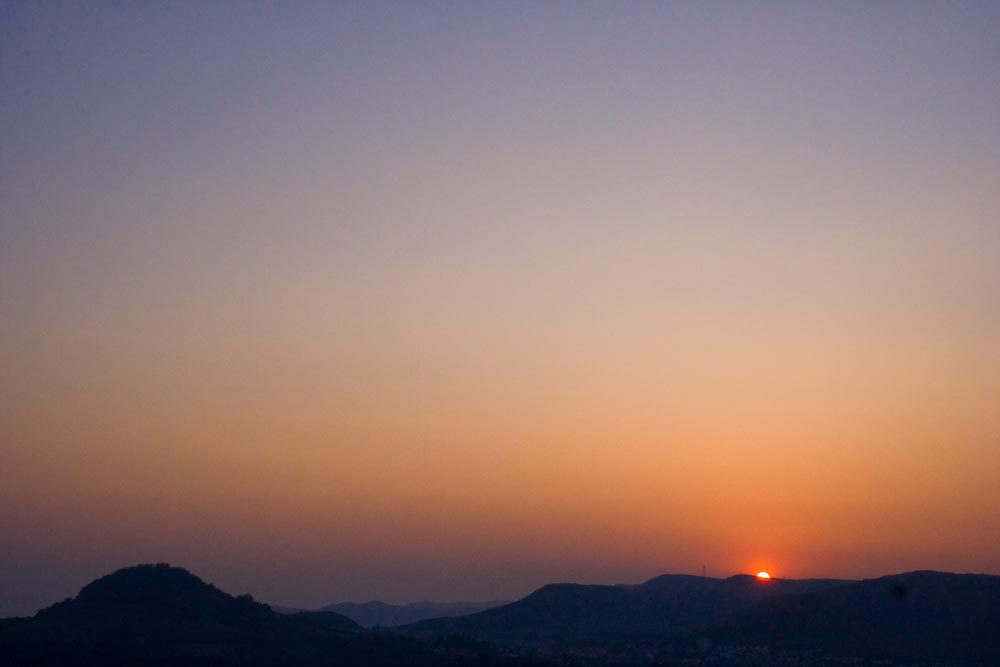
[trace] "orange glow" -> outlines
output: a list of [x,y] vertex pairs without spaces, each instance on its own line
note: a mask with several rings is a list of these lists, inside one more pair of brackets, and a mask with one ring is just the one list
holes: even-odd
[[759,571],[756,576],[758,579],[767,580],[771,579],[771,577],[769,573],[765,571]]

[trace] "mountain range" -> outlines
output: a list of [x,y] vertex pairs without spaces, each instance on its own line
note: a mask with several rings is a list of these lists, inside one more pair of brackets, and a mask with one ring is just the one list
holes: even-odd
[[634,586],[606,586],[559,584],[545,586],[517,602],[460,618],[427,620],[396,629],[402,633],[425,638],[460,635],[487,641],[509,651],[561,655],[598,656],[611,660],[663,660],[732,653],[733,647],[758,647],[801,655],[942,661],[957,660],[1000,665],[1000,576],[918,571],[859,581],[824,579],[792,580],[764,580],[745,574],[724,579],[668,574]]
[[829,579],[785,580],[775,579],[764,581],[748,575],[740,575],[725,579],[684,575],[663,575],[638,585],[584,585],[568,583],[546,585],[520,601],[460,618],[426,620],[397,630],[416,637],[463,635],[491,642],[508,649],[537,651],[546,654],[570,654],[592,655],[596,652],[627,653],[627,647],[639,646],[645,649],[720,623],[771,598],[792,596],[844,586],[851,582]]
[[281,614],[247,596],[233,597],[180,568],[159,564],[126,568],[92,582],[77,595],[26,618],[0,619],[0,665],[283,665],[394,666],[423,665],[445,667],[550,665],[675,664],[747,667],[751,665],[841,665],[847,661],[903,661],[925,665],[1000,665],[1000,576],[918,571],[859,581],[823,579],[765,581],[745,574],[723,579],[668,574],[637,585],[551,584],[518,601],[459,617],[427,619],[390,630],[369,630],[342,614],[328,610]]

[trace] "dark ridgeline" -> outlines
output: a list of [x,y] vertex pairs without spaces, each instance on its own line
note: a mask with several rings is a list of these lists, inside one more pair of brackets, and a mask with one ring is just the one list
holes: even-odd
[[587,586],[565,583],[546,586],[518,602],[462,618],[429,620],[396,630],[423,638],[454,634],[469,636],[513,650],[534,650],[544,654],[596,656],[620,660],[701,660],[708,664],[749,664],[763,660],[778,664],[783,654],[792,661],[845,658],[918,660],[1000,665],[1000,577],[920,571],[860,581],[759,579],[745,574],[723,579],[666,574],[636,586]]
[[850,585],[808,594],[774,599],[714,629],[711,634],[715,641],[728,644],[745,644],[753,642],[803,651],[820,651],[828,654],[966,661],[972,663],[1000,664],[1000,577],[982,574],[957,574],[927,571],[919,571],[861,581]]
[[698,629],[716,624],[773,597],[798,594],[841,586],[851,582],[839,580],[761,580],[745,574],[725,579],[683,575],[664,575],[635,586],[615,586],[564,584],[547,585],[517,602],[461,618],[427,620],[398,630],[414,636],[428,637],[461,634],[515,649],[533,649],[547,654],[570,653],[591,655],[597,652],[630,655],[629,647],[641,647],[640,654],[648,647],[661,648],[672,640]]
[[[232,597],[181,568],[160,564],[126,568],[88,584],[78,595],[43,610],[30,619],[6,619],[0,623],[0,665],[186,665],[288,665],[393,666],[489,664],[488,660],[434,650],[430,645],[412,639],[368,632],[350,619],[334,612],[309,612],[283,616],[248,596]],[[474,654],[479,645],[467,643],[465,653]]]
[[391,631],[368,631],[343,615],[327,611],[280,614],[246,596],[232,597],[184,570],[160,564],[125,568],[85,586],[76,597],[49,607],[32,618],[0,619],[0,665],[108,665],[199,666],[258,665],[405,666],[540,665],[677,664],[746,667],[753,665],[845,665],[844,659],[898,659],[923,664],[1000,665],[1000,576],[915,572],[862,581],[758,579],[745,575],[721,579],[666,574],[636,586],[549,585],[516,602],[463,617],[427,620]]

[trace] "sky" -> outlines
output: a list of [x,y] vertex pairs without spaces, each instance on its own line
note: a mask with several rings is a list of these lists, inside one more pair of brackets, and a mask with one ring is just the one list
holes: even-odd
[[6,2],[0,5],[0,616],[33,613],[118,567],[161,560],[185,567],[230,592],[289,606],[313,607],[333,602],[515,599],[549,582],[632,583],[665,573],[733,574],[767,569],[776,577],[866,577],[923,568],[1000,573],[1000,8],[989,2],[102,3]]

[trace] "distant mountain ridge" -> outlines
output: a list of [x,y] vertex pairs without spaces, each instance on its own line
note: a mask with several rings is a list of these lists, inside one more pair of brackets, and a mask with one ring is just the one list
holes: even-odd
[[424,601],[401,605],[394,605],[375,600],[363,603],[343,602],[322,607],[319,611],[332,611],[343,615],[353,620],[363,627],[391,627],[405,625],[432,618],[447,618],[468,615],[506,604],[508,601],[466,602],[453,602],[447,603]]
[[916,571],[859,581],[850,585],[806,594],[772,599],[712,629],[706,634],[717,642],[728,644],[762,643],[785,650],[816,651],[831,655],[938,660],[965,660],[977,663],[1000,664],[1000,576],[981,574],[957,574],[932,571]]
[[465,635],[511,648],[536,650],[549,654],[569,652],[589,654],[595,649],[610,649],[631,644],[658,644],[701,627],[711,627],[772,597],[805,593],[846,585],[849,581],[824,579],[763,581],[748,575],[738,575],[727,579],[682,575],[663,575],[638,585],[606,585],[550,584],[515,602],[464,617],[427,620],[397,629],[402,632],[423,637]]
[[961,660],[971,664],[1000,664],[1000,576],[919,571],[859,581],[833,580],[762,580],[746,574],[723,579],[668,574],[635,586],[549,585],[514,603],[464,617],[423,621],[397,630],[424,638],[459,634],[494,643],[505,650],[550,655],[574,655],[635,662],[705,659],[712,655],[733,656],[750,646],[766,653],[745,659],[750,663],[764,659],[773,650],[806,657],[922,660],[931,662]]

